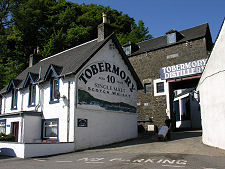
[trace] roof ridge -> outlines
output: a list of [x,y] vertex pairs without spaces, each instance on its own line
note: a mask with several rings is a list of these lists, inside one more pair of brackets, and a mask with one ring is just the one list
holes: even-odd
[[69,51],[82,46],[92,42],[96,40],[98,40],[96,39],[98,38],[94,39],[90,41],[84,43],[76,46],[63,51],[56,54],[43,59],[38,62],[41,62],[51,58],[61,54]]
[[[177,32],[181,32],[191,29],[202,26],[206,24],[208,24],[208,22],[195,26],[181,30],[177,30]],[[135,43],[138,44],[148,41],[152,41],[151,40],[160,38],[165,36],[166,35],[163,35],[153,38],[141,41],[142,42]]]
[[183,29],[185,30],[177,31],[179,32],[191,29],[202,26],[207,24],[208,26],[208,22],[195,26],[189,28]]

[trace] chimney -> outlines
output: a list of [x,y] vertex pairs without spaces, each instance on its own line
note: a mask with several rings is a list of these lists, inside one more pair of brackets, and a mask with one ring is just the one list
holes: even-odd
[[103,40],[112,33],[112,27],[110,25],[109,20],[106,14],[104,12],[102,15],[103,21],[104,22],[99,25],[98,26],[98,42],[99,42]]
[[33,55],[32,53],[29,57],[29,67],[32,67],[33,65]]
[[37,47],[37,48],[33,50],[33,54],[30,54],[29,59],[29,67],[31,67],[35,64],[41,59],[40,50],[38,46]]

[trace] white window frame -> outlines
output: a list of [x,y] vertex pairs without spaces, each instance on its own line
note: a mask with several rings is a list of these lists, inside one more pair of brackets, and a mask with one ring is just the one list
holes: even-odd
[[[58,135],[59,125],[58,127],[59,123],[58,125],[58,119],[46,119],[48,120],[44,120],[43,123],[43,139],[51,139],[58,140]],[[48,127],[57,127],[57,136],[53,137],[48,137],[45,135],[46,131],[47,126]],[[46,124],[46,122],[50,122],[50,124]],[[56,122],[56,124],[52,124],[52,122]]]
[[29,101],[28,106],[34,106],[35,105],[36,95],[36,85],[30,84],[29,87]]
[[6,120],[0,120],[0,127],[3,128],[4,128],[5,132],[2,134],[6,134]]
[[[157,79],[153,81],[154,85],[154,96],[159,96],[166,95],[166,94],[168,90],[168,85],[166,81],[166,80]],[[163,82],[164,84],[164,92],[157,92],[157,84]]]
[[12,91],[12,95],[11,106],[11,110],[16,110],[17,108],[18,94],[18,90],[17,89],[13,89]]
[[57,78],[53,78],[51,79],[50,80],[50,103],[49,101],[50,104],[57,103],[59,102],[59,98],[57,98],[57,94],[59,93],[59,79]]

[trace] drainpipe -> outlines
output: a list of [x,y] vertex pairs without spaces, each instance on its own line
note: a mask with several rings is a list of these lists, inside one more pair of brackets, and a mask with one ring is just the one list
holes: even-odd
[[75,78],[74,85],[74,103],[73,101],[74,106],[73,104],[74,108],[73,112],[74,114],[73,113],[74,117],[73,121],[74,133],[73,140],[74,144],[74,151],[76,151],[76,129],[77,131],[76,127],[77,123],[76,118],[76,110],[77,106],[76,108],[77,102],[77,86],[78,86],[77,82],[77,78],[75,75],[74,80]]
[[69,134],[70,130],[69,132],[70,128],[70,83],[72,82],[68,81],[68,95],[67,102],[68,100],[67,109],[67,142],[69,142]]
[[21,130],[20,139],[20,143],[24,143],[24,117],[23,119],[24,115],[21,119],[20,124]]
[[40,107],[40,95],[41,91],[40,93],[41,88],[40,90],[40,85],[38,85],[39,90],[39,94],[38,103],[35,107],[35,111],[37,112],[39,107]]

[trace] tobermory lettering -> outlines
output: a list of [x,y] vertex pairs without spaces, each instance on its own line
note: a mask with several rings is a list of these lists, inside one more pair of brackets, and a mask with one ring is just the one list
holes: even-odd
[[[95,75],[101,72],[109,72],[121,78],[129,88],[132,93],[135,89],[135,85],[132,83],[131,79],[127,73],[119,67],[113,64],[112,66],[110,63],[104,62],[97,62],[99,63],[95,63],[88,67],[80,74],[79,79],[81,81],[85,83],[85,85],[88,81],[90,79]],[[115,77],[113,76],[107,75],[109,76],[105,77],[109,83],[115,83]]]
[[200,59],[202,60],[198,60],[185,63],[175,65],[164,67],[160,69],[160,75],[161,79],[167,79],[179,77],[202,73],[205,67],[207,60],[208,59]]

